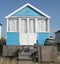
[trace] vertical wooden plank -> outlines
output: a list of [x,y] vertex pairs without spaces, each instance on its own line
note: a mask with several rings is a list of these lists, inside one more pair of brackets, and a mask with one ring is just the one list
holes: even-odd
[[8,18],[7,21],[7,29],[6,27],[8,33],[8,29],[10,29],[8,26]]
[[[45,62],[55,62],[56,60],[56,47],[52,46],[40,46],[38,50],[39,59],[39,63],[40,61]],[[40,50],[39,51],[39,49],[40,49]]]

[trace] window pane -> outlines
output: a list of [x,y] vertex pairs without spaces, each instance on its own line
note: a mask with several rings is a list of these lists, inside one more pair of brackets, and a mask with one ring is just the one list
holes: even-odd
[[40,19],[38,19],[38,29],[40,33],[42,30],[41,23],[42,23]]
[[44,20],[38,19],[38,28],[40,32],[46,32],[46,21]]
[[29,19],[29,32],[34,33],[35,33],[35,19]]
[[48,33],[48,21],[46,19],[46,30]]
[[18,19],[14,20],[16,21],[16,26],[15,29],[16,27],[16,32],[19,32],[19,23]]
[[27,33],[27,19],[21,19],[21,26],[22,24],[21,28],[22,27],[21,31],[23,32],[21,33]]
[[18,20],[16,19],[12,19],[8,21],[8,31],[13,32],[17,32],[18,26]]
[[46,32],[46,24],[45,20],[42,20],[42,32]]
[[33,31],[35,34],[35,19],[33,22]]

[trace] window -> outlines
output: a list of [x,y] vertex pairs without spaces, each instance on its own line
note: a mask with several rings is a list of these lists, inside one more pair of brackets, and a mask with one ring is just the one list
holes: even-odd
[[29,19],[29,32],[31,33],[35,33],[35,19]]
[[42,20],[38,19],[38,25],[37,26],[39,27],[37,27],[40,32],[42,31],[41,27],[42,29],[41,25],[41,21]]
[[21,19],[21,29],[22,33],[27,33],[27,19]]
[[8,31],[11,32],[17,32],[19,27],[18,19],[9,19],[8,24],[7,28],[8,26]]
[[35,33],[35,19],[31,19],[27,18],[25,19],[21,19],[21,32],[23,33],[27,33],[27,32],[31,33]]
[[38,19],[38,30],[41,32],[46,32],[46,21],[44,20]]
[[49,27],[48,29],[49,25],[48,27],[48,21],[46,19],[46,29],[47,33],[48,31]]
[[44,20],[41,21],[41,26],[42,32],[46,32],[46,21]]

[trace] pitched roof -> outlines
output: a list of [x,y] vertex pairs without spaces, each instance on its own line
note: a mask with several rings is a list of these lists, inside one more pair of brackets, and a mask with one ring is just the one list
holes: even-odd
[[7,18],[11,16],[20,10],[26,7],[27,6],[29,6],[41,14],[48,18],[50,18],[50,16],[49,16],[40,10],[28,3],[26,4],[13,12],[4,18]]
[[60,30],[59,30],[55,32],[55,34],[60,32]]

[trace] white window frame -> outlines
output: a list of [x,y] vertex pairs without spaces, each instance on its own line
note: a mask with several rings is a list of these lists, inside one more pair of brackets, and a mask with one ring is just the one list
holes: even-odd
[[38,24],[38,32],[49,32],[49,25],[47,20],[46,19],[42,19],[38,18],[37,20]]
[[[30,20],[35,20],[35,21],[32,22],[33,23],[34,22],[34,24],[36,24],[36,22],[35,22],[36,21],[35,18],[20,18],[20,23],[21,23],[21,26],[20,26],[21,28],[20,28],[21,31],[20,31],[21,33],[36,33],[36,28],[35,28],[36,26],[33,26],[33,24],[31,25],[31,27],[30,27]],[[21,21],[22,19],[26,19],[27,20],[26,22],[27,22],[27,26],[26,29],[23,30],[23,28],[22,28],[22,21]],[[32,28],[32,31],[31,31],[31,28]],[[33,30],[33,29],[35,29]],[[25,31],[26,30],[26,32]],[[24,24],[24,23],[23,23]],[[34,27],[34,28],[33,28]],[[23,31],[22,30],[23,30]]]
[[[14,19],[7,19],[7,32],[18,32],[19,31],[19,25],[18,24],[19,24],[19,22],[18,19],[16,19],[14,20]],[[9,20],[12,20],[9,22]],[[16,22],[15,20],[17,20]],[[11,25],[9,26],[9,25]],[[13,23],[12,23],[13,22]],[[14,25],[14,26],[13,26]],[[14,27],[15,26],[15,27]]]

